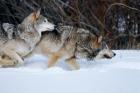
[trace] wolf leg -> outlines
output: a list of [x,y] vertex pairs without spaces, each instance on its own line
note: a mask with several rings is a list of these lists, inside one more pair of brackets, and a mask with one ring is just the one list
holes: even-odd
[[13,63],[18,62],[14,65],[19,66],[23,65],[24,61],[22,59],[15,51],[11,50],[7,50],[3,52],[5,53],[4,54],[10,58],[15,62]]
[[70,68],[72,70],[76,70],[80,69],[80,67],[78,63],[76,62],[76,58],[73,57],[68,59],[67,58],[66,62]]
[[55,64],[60,57],[61,56],[57,54],[53,54],[49,57],[48,64],[48,68],[49,68],[55,65]]
[[65,52],[63,48],[58,51],[54,53],[49,57],[48,64],[48,68],[52,67],[53,66],[54,66],[58,59],[62,57],[64,53]]

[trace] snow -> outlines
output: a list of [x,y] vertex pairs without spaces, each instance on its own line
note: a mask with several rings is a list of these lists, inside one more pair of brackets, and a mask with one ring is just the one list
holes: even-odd
[[116,50],[115,53],[117,54],[115,58],[110,59],[106,59],[89,61],[82,59],[78,60],[81,66],[80,70],[74,71],[70,71],[67,66],[63,60],[59,60],[58,64],[54,67],[48,69],[47,66],[47,58],[43,56],[39,55],[35,55],[34,57],[24,60],[26,61],[25,66],[17,68],[0,68],[0,93],[140,93],[140,50]]

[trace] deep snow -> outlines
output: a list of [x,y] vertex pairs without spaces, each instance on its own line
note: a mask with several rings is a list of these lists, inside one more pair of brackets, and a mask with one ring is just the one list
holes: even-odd
[[31,58],[26,60],[25,66],[17,68],[0,68],[0,93],[140,93],[140,50],[118,50],[114,52],[117,54],[115,58],[109,59],[95,60],[88,62],[86,60],[82,59],[78,60],[81,66],[81,69],[76,71],[69,71],[69,70],[67,66],[63,60],[59,60],[58,65],[57,63],[55,67],[49,69],[45,68],[47,67],[47,58],[43,57],[44,56],[37,55]]

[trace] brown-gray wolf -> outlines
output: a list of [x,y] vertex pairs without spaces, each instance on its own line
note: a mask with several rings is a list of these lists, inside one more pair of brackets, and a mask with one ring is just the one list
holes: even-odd
[[57,26],[59,27],[55,28],[55,31],[49,32],[44,32],[42,36],[41,40],[37,45],[33,51],[33,54],[42,54],[49,57],[48,62],[48,67],[50,67],[54,66],[58,59],[63,58],[61,57],[65,58],[66,64],[67,62],[71,70],[78,69],[79,69],[79,66],[77,62],[76,61],[77,58],[81,58],[92,59],[97,58],[95,59],[106,58],[111,58],[115,56],[115,53],[107,47],[107,46],[102,40],[102,36],[96,36],[89,31],[82,28],[77,28],[70,26]]
[[[7,66],[20,65],[24,63],[23,58],[27,55],[35,48],[36,44],[40,41],[41,37],[41,33],[45,31],[52,31],[54,28],[54,24],[50,23],[45,17],[40,14],[40,10],[36,11],[38,12],[34,12],[32,13],[24,19],[22,23],[18,25],[16,30],[14,31],[13,27],[12,29],[13,25],[6,23],[2,25],[4,30],[1,30],[0,33],[0,65],[4,67]],[[8,59],[10,60],[7,60]]]

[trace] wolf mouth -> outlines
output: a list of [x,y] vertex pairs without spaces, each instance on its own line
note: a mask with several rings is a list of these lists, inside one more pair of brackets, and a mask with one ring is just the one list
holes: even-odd
[[55,29],[53,28],[47,28],[47,30],[52,31]]
[[113,58],[107,55],[104,55],[104,58],[110,59]]

